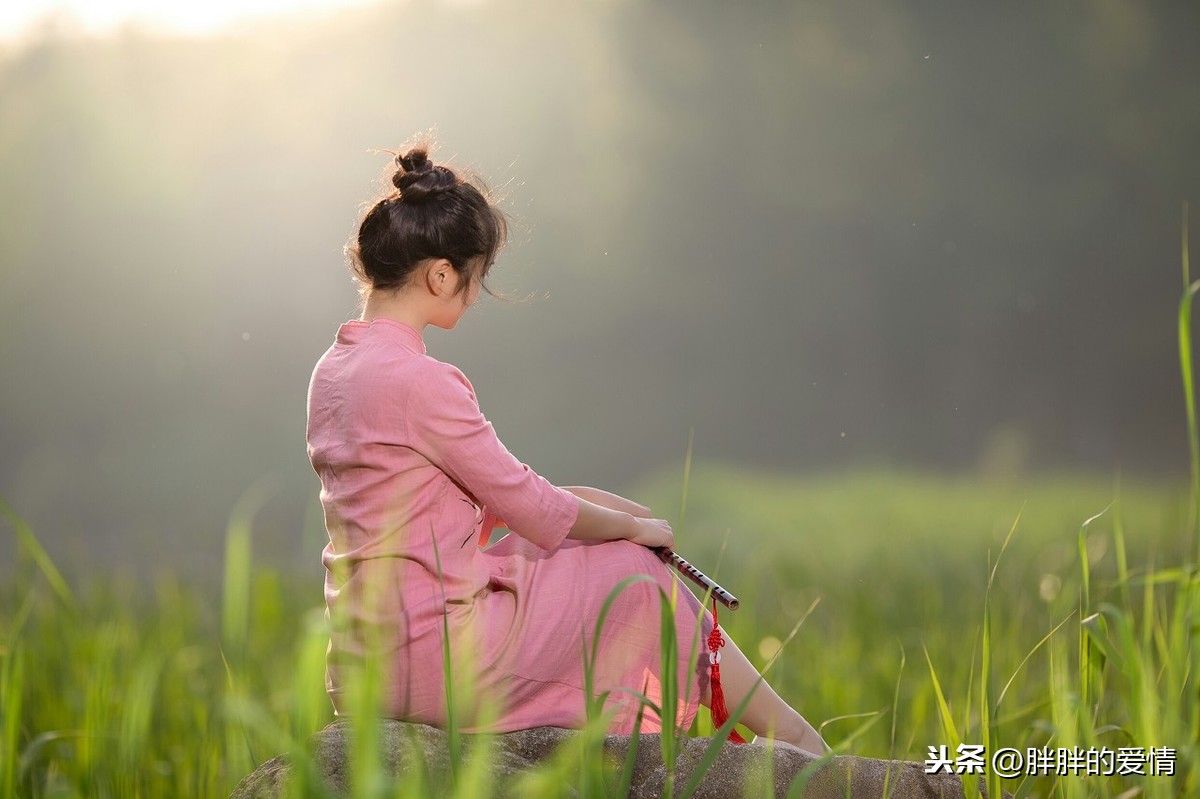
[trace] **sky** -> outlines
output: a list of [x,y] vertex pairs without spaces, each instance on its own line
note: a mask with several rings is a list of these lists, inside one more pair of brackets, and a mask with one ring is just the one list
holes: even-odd
[[49,20],[93,34],[104,34],[130,24],[146,29],[186,35],[204,35],[242,21],[295,13],[315,14],[332,12],[346,7],[366,5],[379,0],[205,0],[201,2],[185,2],[156,0],[5,0],[0,5],[0,40],[19,40]]

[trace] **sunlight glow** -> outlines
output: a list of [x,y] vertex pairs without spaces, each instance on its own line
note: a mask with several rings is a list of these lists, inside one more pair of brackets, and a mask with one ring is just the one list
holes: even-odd
[[179,2],[147,0],[4,0],[0,5],[0,40],[19,39],[47,25],[94,34],[109,33],[126,25],[134,25],[140,29],[188,35],[201,35],[214,32],[237,22],[266,17],[328,12],[351,6],[364,6],[380,0],[188,0]]

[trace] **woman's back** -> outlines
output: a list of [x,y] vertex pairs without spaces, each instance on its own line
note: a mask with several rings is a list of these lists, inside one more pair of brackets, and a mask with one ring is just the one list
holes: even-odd
[[[458,369],[427,356],[421,333],[429,325],[451,330],[476,300],[507,232],[503,214],[475,187],[416,148],[398,157],[392,190],[368,209],[347,252],[364,297],[362,319],[345,323],[313,372],[308,399],[308,445],[313,468],[319,477],[329,541],[323,553],[331,636],[326,685],[338,714],[369,712],[446,727],[453,717],[462,732],[515,730],[538,726],[578,727],[586,721],[588,693],[605,696],[612,732],[632,732],[646,698],[663,712],[649,711],[641,729],[690,725],[702,697],[719,697],[718,668],[699,656],[703,640],[715,651],[721,646],[711,618],[649,548],[673,546],[671,526],[639,504],[592,488],[558,489],[515,458],[500,442],[479,409],[472,386]],[[820,737],[771,692],[763,699],[751,698],[747,711],[761,730],[790,714],[794,740]],[[739,695],[747,695],[760,681],[749,661],[730,643],[725,653]],[[353,702],[349,688],[370,660],[382,703],[369,707]],[[514,533],[485,551],[480,547],[498,518]],[[662,621],[673,622],[677,657],[664,659]],[[675,707],[662,707],[669,680],[677,686]],[[457,687],[449,691],[443,676],[452,671]]]
[[[322,483],[321,499],[330,540],[324,551],[327,608],[332,625],[326,684],[339,716],[354,712],[345,688],[370,652],[379,657],[384,673],[380,711],[385,715],[444,726],[448,721],[443,678],[443,629],[451,633],[452,668],[465,675],[479,693],[497,702],[485,728],[500,731],[544,725],[577,726],[584,721],[583,641],[591,634],[608,591],[630,574],[650,571],[658,583],[631,586],[614,603],[601,638],[595,691],[640,690],[659,697],[661,681],[658,647],[661,592],[679,588],[647,548],[626,541],[590,542],[565,541],[578,507],[574,496],[544,480],[506,451],[479,410],[469,384],[457,369],[428,357],[417,331],[391,319],[346,322],[314,370],[308,397],[310,459]],[[689,724],[700,696],[692,658],[681,657],[679,675],[688,696],[681,698],[679,723]],[[674,622],[693,641],[700,608],[692,595],[683,589]],[[499,508],[515,533],[485,552],[478,546],[496,517]],[[628,694],[616,694],[619,729],[632,727],[638,704]],[[474,730],[476,719],[461,719],[464,731]],[[658,728],[650,718],[644,729]]]

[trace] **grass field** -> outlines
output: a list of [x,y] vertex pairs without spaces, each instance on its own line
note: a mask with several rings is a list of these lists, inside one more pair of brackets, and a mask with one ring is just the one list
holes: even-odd
[[[640,496],[676,516],[679,550],[740,596],[742,609],[722,614],[722,623],[751,658],[764,665],[810,607],[812,612],[767,675],[842,754],[925,760],[930,745],[1003,747],[1173,748],[1174,776],[1032,777],[1003,781],[1005,789],[1032,796],[1116,796],[1135,788],[1150,796],[1186,795],[1196,791],[1198,699],[1191,671],[1197,591],[1189,563],[1196,543],[1188,531],[1187,486],[1168,488],[1066,476],[1001,482],[877,471],[808,478],[753,473],[714,464],[696,464],[687,482],[683,520],[677,518],[684,484],[677,473],[649,482]],[[19,536],[22,565],[0,596],[0,796],[223,796],[259,762],[285,751],[332,719],[321,681],[326,634],[312,584],[253,563],[251,521],[239,513],[230,525],[224,596],[208,596],[178,575],[159,574],[148,598],[113,580],[79,596],[60,577],[13,512],[5,509]],[[691,734],[712,734],[704,711]],[[384,787],[362,795],[397,795]]]
[[[740,597],[743,609],[722,614],[723,626],[760,667],[772,662],[768,680],[843,754],[925,761],[935,746],[961,766],[964,747],[981,747],[986,764],[1001,750],[1044,752],[1051,758],[1028,769],[1010,761],[1011,780],[986,767],[989,794],[1005,788],[1018,796],[1115,797],[1200,796],[1200,693],[1193,673],[1200,646],[1200,582],[1196,575],[1200,458],[1191,356],[1191,304],[1200,284],[1190,282],[1185,204],[1179,340],[1191,459],[1191,485],[1167,486],[1065,475],[1003,480],[879,471],[808,477],[756,473],[717,464],[698,464],[651,481],[634,497],[673,519],[678,550]],[[14,509],[0,501],[0,510],[18,537],[17,579],[0,587],[0,797],[222,797],[257,764],[281,752],[295,753],[298,797],[322,795],[308,775],[302,742],[332,718],[322,683],[327,632],[312,584],[253,563],[251,493],[230,517],[222,595],[210,595],[176,574],[159,574],[149,598],[117,579],[95,581],[84,597],[66,583]],[[480,760],[463,761],[453,725],[449,733],[453,779],[434,790],[420,779],[389,786],[367,724],[357,726],[353,772],[357,796],[481,796],[491,787]],[[556,796],[567,775],[585,797],[608,795],[595,735],[582,735],[579,751],[557,758],[516,789],[515,796]],[[374,682],[363,680],[356,706],[369,712]],[[662,737],[664,762],[674,764],[675,740],[668,729]],[[701,711],[692,734],[712,735],[712,724]],[[588,731],[603,731],[602,717]]]

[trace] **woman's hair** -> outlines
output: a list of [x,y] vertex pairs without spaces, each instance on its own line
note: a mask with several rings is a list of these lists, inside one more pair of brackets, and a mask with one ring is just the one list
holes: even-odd
[[391,176],[392,190],[368,210],[346,248],[349,265],[360,285],[360,293],[364,299],[369,289],[386,290],[404,286],[418,264],[428,258],[446,258],[460,276],[459,291],[465,290],[473,280],[483,281],[507,239],[508,226],[505,216],[489,199],[486,187],[480,187],[460,176],[447,166],[432,163],[428,157],[429,144],[424,142],[403,153],[394,153],[395,170]]

